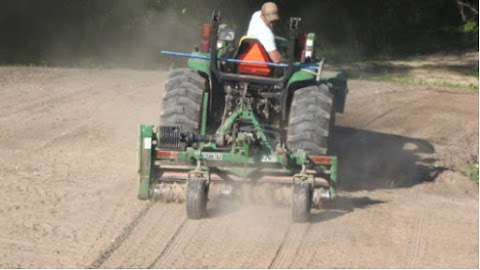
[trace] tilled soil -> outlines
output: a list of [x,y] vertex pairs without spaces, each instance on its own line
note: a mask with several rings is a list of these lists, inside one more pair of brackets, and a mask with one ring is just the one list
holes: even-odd
[[291,224],[289,208],[237,203],[233,201],[211,200],[208,219],[186,220],[184,205],[143,202],[137,200],[137,136],[139,123],[157,123],[166,72],[156,71],[110,70],[90,70],[30,67],[2,67],[0,71],[0,180],[0,267],[141,267],[259,267],[421,267],[478,267],[478,186],[460,174],[466,162],[478,149],[478,94],[459,90],[432,89],[364,81],[351,81],[345,115],[338,115],[336,150],[340,159],[340,193],[336,203],[315,211],[310,224]]

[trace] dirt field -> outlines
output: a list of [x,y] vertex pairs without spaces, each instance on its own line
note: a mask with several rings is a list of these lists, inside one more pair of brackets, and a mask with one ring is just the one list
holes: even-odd
[[478,149],[478,93],[461,90],[446,90],[396,85],[379,82],[351,81],[346,113],[338,116],[336,149],[340,159],[340,193],[335,206],[315,212],[311,224],[291,224],[289,208],[231,204],[226,207],[211,203],[210,218],[198,221],[186,220],[184,205],[172,204],[155,204],[137,201],[136,148],[138,124],[143,123],[157,123],[166,73],[157,71],[56,69],[51,68],[5,67],[0,69],[0,261],[0,267],[154,267],[400,267],[460,267],[475,268],[479,266],[478,247],[478,186],[460,173],[465,163]]

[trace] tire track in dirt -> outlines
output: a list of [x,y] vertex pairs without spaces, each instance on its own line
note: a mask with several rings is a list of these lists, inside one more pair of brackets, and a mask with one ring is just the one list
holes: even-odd
[[185,219],[180,225],[177,229],[173,235],[168,241],[166,245],[160,253],[148,267],[146,267],[150,269],[154,267],[154,266],[170,248],[184,227],[187,221],[187,219]]
[[181,232],[183,227],[186,222],[183,205],[175,204],[168,204],[156,203],[145,216],[141,223],[133,229],[128,239],[103,263],[102,267],[109,268],[146,268],[154,263],[157,258],[163,255],[172,243]]
[[287,229],[281,242],[276,251],[274,256],[271,261],[268,267],[269,269],[274,268],[273,266],[277,260],[280,254],[283,249],[283,247],[286,241],[288,235],[289,235],[291,228],[291,224],[290,224]]
[[312,224],[291,224],[291,226],[289,227],[284,239],[275,256],[272,260],[269,266],[270,270],[272,268],[276,269],[281,268],[289,268],[293,262],[295,258],[297,258],[305,237],[308,233]]
[[415,231],[413,235],[413,242],[412,244],[413,246],[411,250],[412,252],[408,261],[408,265],[407,268],[414,268],[419,267],[419,260],[422,254],[425,243],[425,227],[426,215],[425,210],[417,219],[417,221],[415,227]]
[[274,209],[270,208],[245,206],[238,209],[220,213],[203,220],[189,220],[182,231],[160,258],[152,267],[157,268],[248,268],[253,267],[268,268],[283,242],[291,221],[284,216],[288,213],[285,209]]
[[[208,219],[203,220],[189,220],[182,228],[182,233],[177,235],[168,242],[168,247],[161,251],[161,253],[156,257],[155,262],[149,265],[149,268],[186,268],[195,267],[196,264],[200,267],[205,267],[205,265],[201,265],[199,261],[199,257],[208,257],[209,250],[204,247],[209,244],[212,248],[214,243],[210,240],[209,232],[202,232],[205,230],[210,230],[220,232],[216,226]],[[228,227],[229,222],[219,222]],[[190,252],[192,248],[196,249],[196,252]],[[221,237],[219,234],[217,237]]]
[[135,228],[142,220],[154,204],[150,201],[127,226],[125,226],[120,234],[114,239],[112,243],[107,249],[100,253],[100,254],[95,261],[91,263],[89,268],[100,268],[106,260],[110,258],[110,257],[123,243],[129,236]]

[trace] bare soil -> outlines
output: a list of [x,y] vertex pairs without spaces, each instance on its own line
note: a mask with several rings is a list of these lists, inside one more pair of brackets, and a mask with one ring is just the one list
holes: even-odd
[[139,123],[157,123],[166,72],[157,71],[72,69],[29,67],[1,67],[0,73],[0,267],[105,267],[178,267],[280,267],[346,267],[427,268],[448,267],[477,268],[479,264],[478,233],[478,186],[461,174],[466,163],[478,150],[478,92],[442,89],[352,80],[345,114],[338,116],[336,149],[340,160],[340,191],[337,203],[314,212],[312,223],[306,224],[290,223],[290,208],[263,205],[244,205],[217,200],[210,203],[210,217],[198,221],[186,220],[184,205],[141,202],[136,199],[137,183],[137,133]]

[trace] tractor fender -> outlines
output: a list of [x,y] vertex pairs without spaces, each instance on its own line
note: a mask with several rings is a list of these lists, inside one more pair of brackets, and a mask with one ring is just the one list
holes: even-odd
[[289,104],[294,92],[298,89],[309,85],[316,84],[325,84],[329,85],[330,90],[335,97],[336,112],[343,113],[346,101],[346,97],[348,92],[347,77],[345,72],[341,71],[337,72],[331,71],[323,71],[320,76],[320,80],[317,82],[315,79],[316,75],[309,71],[301,69],[293,73],[287,84],[287,104]]
[[[187,63],[188,68],[197,72],[204,78],[208,78],[210,74],[210,62],[209,60],[194,58],[189,58],[188,62]],[[209,54],[197,52],[195,52],[191,55],[205,56],[209,57]]]

